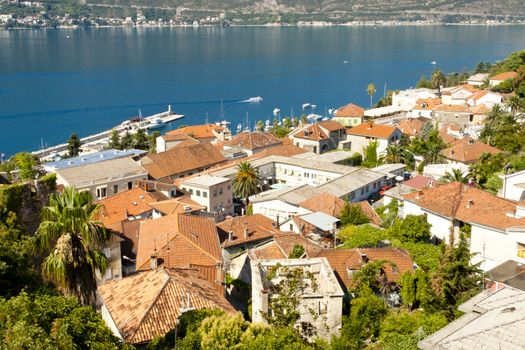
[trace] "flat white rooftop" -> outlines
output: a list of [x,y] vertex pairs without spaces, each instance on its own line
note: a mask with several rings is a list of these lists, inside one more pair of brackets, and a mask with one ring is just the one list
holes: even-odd
[[205,174],[198,176],[194,177],[182,182],[182,185],[195,186],[205,187],[209,187],[220,184],[221,184],[231,180],[230,179],[225,177],[215,176],[207,174]]

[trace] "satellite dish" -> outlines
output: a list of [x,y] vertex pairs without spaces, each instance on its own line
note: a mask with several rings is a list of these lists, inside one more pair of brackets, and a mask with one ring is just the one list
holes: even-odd
[[395,179],[397,182],[400,182],[404,180],[404,177],[400,176],[396,176]]

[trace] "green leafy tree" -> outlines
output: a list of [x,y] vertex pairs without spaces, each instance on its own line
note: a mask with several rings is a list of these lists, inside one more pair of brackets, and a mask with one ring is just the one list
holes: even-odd
[[133,148],[134,140],[133,135],[126,131],[126,132],[122,138],[121,141],[121,149],[129,149]]
[[370,97],[370,108],[373,108],[373,97],[376,92],[376,88],[374,84],[372,83],[370,83],[367,88],[367,92]]
[[525,110],[525,99],[524,99],[519,96],[515,95],[509,97],[505,104],[510,110],[513,115],[515,116],[521,113]]
[[22,152],[14,155],[13,160],[19,170],[19,175],[22,180],[29,180],[34,179],[38,172],[36,168],[38,164],[37,159],[31,154],[27,152]]
[[154,132],[148,135],[148,139],[149,149],[148,148],[149,153],[156,153],[156,142],[157,138],[161,135],[159,131],[154,131]]
[[386,148],[384,153],[381,155],[380,160],[382,162],[390,164],[401,163],[405,163],[407,159],[407,153],[405,149],[402,145],[398,144],[391,144]]
[[[276,349],[297,350],[313,350],[314,346],[311,346],[307,343],[303,339],[293,327],[271,327],[259,324],[251,324],[242,336],[242,340],[238,348],[244,350],[250,350],[254,349],[261,350],[272,350]],[[322,348],[314,348],[318,350]]]
[[497,195],[499,190],[503,187],[503,180],[498,176],[500,175],[496,173],[492,175],[491,175],[486,182],[483,187],[486,191],[494,195]]
[[380,164],[380,160],[378,159],[378,155],[377,150],[379,146],[379,144],[377,140],[373,140],[375,141],[370,141],[367,146],[363,147],[364,160],[363,161],[361,165],[364,167],[366,167],[370,168],[378,166]]
[[139,129],[133,136],[133,146],[135,149],[144,150],[149,150],[150,146],[149,139],[148,141],[148,136],[144,130],[143,129]]
[[257,131],[262,132],[264,129],[264,122],[262,120],[258,120],[256,124],[256,127]]
[[79,138],[77,134],[73,133],[70,137],[68,141],[68,153],[70,157],[78,156],[80,151],[81,143]]
[[122,149],[121,144],[120,136],[118,131],[114,129],[113,129],[109,140],[108,147],[111,149],[116,149],[118,150]]
[[417,242],[425,242],[429,240],[431,236],[431,232],[430,231],[431,225],[428,223],[425,215],[408,215],[403,219],[397,219],[393,225],[389,228],[389,232],[392,236],[397,237],[402,241]]
[[288,117],[287,117],[283,119],[283,126],[284,128],[289,130],[290,129],[291,129],[293,125],[292,124],[291,119]]
[[240,342],[243,334],[248,327],[248,323],[244,319],[241,313],[237,313],[233,315],[212,316],[203,320],[200,326],[199,330],[201,334],[201,350],[227,350],[235,348]]
[[113,335],[97,312],[90,307],[80,307],[74,299],[41,292],[34,295],[23,292],[10,300],[0,299],[0,348],[5,349],[110,349],[133,349],[133,347],[126,345]]
[[424,75],[422,75],[416,86],[416,88],[432,88],[432,85],[430,81],[428,81],[426,76]]
[[237,164],[237,173],[234,179],[232,188],[234,193],[237,197],[245,199],[245,208],[247,209],[249,205],[249,197],[259,192],[259,186],[261,182],[261,178],[257,170],[248,162],[244,161]]
[[292,251],[289,256],[290,259],[297,259],[303,257],[304,253],[305,255],[305,250],[303,246],[301,245],[295,245],[292,250]]
[[49,253],[42,263],[42,273],[45,279],[55,284],[64,295],[77,297],[81,304],[86,305],[94,304],[96,297],[96,270],[105,271],[106,265],[106,258],[99,250],[110,237],[106,230],[94,219],[99,206],[91,203],[91,196],[89,192],[79,192],[73,188],[69,187],[59,194],[53,194],[50,198],[48,206],[44,207],[43,214],[43,219],[39,226],[33,243],[36,250],[42,253]]
[[350,225],[340,230],[337,234],[337,238],[342,242],[342,247],[347,248],[355,248],[374,247],[378,246],[380,242],[389,238],[388,232],[386,230],[369,225],[354,226]]
[[472,179],[472,175],[469,173],[463,173],[462,170],[458,169],[452,169],[452,171],[450,172],[446,172],[444,176],[439,179],[440,182],[444,183],[459,182],[465,184],[466,184]]
[[370,222],[370,220],[365,214],[359,204],[351,204],[347,201],[346,201],[341,211],[340,216],[340,221],[342,226],[351,225],[360,225],[365,224]]
[[442,72],[441,70],[437,69],[432,73],[431,78],[431,85],[433,88],[438,90],[438,96],[441,97],[441,88],[445,85],[447,80],[445,76]]

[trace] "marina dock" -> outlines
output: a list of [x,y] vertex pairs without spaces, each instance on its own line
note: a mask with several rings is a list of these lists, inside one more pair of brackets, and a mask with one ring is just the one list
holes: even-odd
[[[149,116],[137,121],[131,120],[127,120],[120,124],[108,130],[81,138],[80,141],[82,146],[100,144],[106,139],[108,140],[114,130],[116,130],[121,136],[127,132],[135,133],[137,129],[149,130],[153,122],[154,123],[161,123],[164,125],[177,120],[184,118],[184,115],[172,113],[171,106],[169,106],[168,111]],[[58,154],[67,151],[68,143],[64,143],[31,152],[32,154],[39,158],[44,158],[52,154]]]

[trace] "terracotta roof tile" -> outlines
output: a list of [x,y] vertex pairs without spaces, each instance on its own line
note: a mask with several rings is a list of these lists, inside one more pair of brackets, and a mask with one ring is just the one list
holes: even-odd
[[216,138],[214,131],[217,133],[225,131],[224,127],[219,125],[211,124],[204,124],[202,125],[193,125],[187,126],[170,131],[165,134],[168,135],[190,135],[197,139],[201,139]]
[[252,249],[250,252],[251,255],[257,259],[261,260],[268,259],[284,259],[289,258],[284,253],[279,246],[276,241],[271,241],[260,246]]
[[426,210],[443,216],[449,218],[452,216],[461,221],[468,223],[475,223],[497,229],[503,230],[507,227],[525,225],[525,218],[518,219],[507,215],[509,213],[514,213],[517,208],[517,203],[495,196],[489,193],[460,183],[456,182],[437,186],[424,190],[405,195],[405,199],[418,205]]
[[439,131],[439,135],[443,140],[445,143],[449,144],[454,142],[455,140],[456,142],[455,136],[454,138],[451,134],[450,136],[445,129],[441,128]]
[[150,204],[151,207],[164,215],[179,214],[197,211],[203,210],[206,208],[199,204],[194,201],[188,196],[179,197],[153,203]]
[[422,128],[425,124],[426,123],[418,119],[414,119],[410,118],[401,121],[398,126],[398,129],[406,135],[411,136],[416,136],[420,133]]
[[[255,215],[240,216],[229,218],[217,225],[220,240],[223,247],[231,247],[250,242],[254,242],[271,239],[276,235],[282,233],[272,225],[275,223],[270,219],[260,214],[253,214]],[[228,238],[230,230],[233,234],[233,238],[230,242]],[[248,237],[245,236],[247,230]]]
[[[193,215],[173,214],[156,219],[152,219],[141,222],[136,262],[137,270],[142,269],[148,269],[150,258],[155,252],[161,264],[164,262],[168,267],[185,267],[191,264],[208,265],[218,264],[222,263],[222,256],[216,227],[213,219]],[[181,255],[179,252],[185,252]]]
[[149,204],[157,201],[157,198],[149,192],[138,187],[122,192],[118,193],[110,197],[104,198],[96,203],[100,205],[99,214],[99,219],[106,228],[117,228],[121,222],[128,219],[129,216],[137,216],[152,210]]
[[380,139],[387,139],[396,131],[397,127],[381,124],[375,124],[371,122],[366,122],[346,130],[348,135],[372,137]]
[[316,195],[299,203],[300,207],[307,209],[313,212],[322,212],[329,215],[339,218],[342,208],[344,207],[345,201],[329,193],[325,192],[318,195]]
[[244,132],[236,135],[230,140],[223,143],[224,146],[235,147],[246,149],[254,151],[263,148],[280,145],[283,143],[276,137],[273,134],[265,132]]
[[359,106],[352,103],[351,103],[339,108],[335,111],[334,116],[339,118],[354,117],[359,117],[363,118],[365,109]]
[[293,133],[293,137],[311,140],[317,141],[325,139],[328,139],[329,137],[325,131],[317,124],[312,124],[306,126],[302,128],[296,132],[295,130]]
[[509,72],[500,73],[500,74],[490,77],[490,80],[504,81],[508,79],[512,79],[518,76],[518,73],[517,73],[513,71],[509,71]]
[[178,147],[159,153],[149,155],[143,158],[143,166],[148,172],[151,177],[158,179],[206,167],[210,167],[222,163],[226,161],[225,157],[214,147],[210,143],[205,143],[183,147]]
[[464,138],[456,142],[451,146],[441,151],[441,154],[448,159],[464,163],[471,163],[479,159],[483,153],[495,154],[503,152],[496,148],[486,144],[479,141],[475,141],[468,137]]
[[125,342],[133,344],[138,344],[148,342],[157,337],[163,335],[174,328],[178,321],[178,317],[182,314],[181,309],[189,306],[196,309],[219,309],[231,313],[236,311],[220,293],[215,290],[214,286],[200,276],[197,271],[189,269],[160,269],[140,272],[120,280],[114,280],[102,285],[98,288],[103,301]]
[[388,264],[383,265],[389,280],[393,282],[399,281],[403,273],[407,271],[413,271],[413,261],[405,250],[397,248],[355,248],[353,249],[338,249],[322,250],[315,257],[326,257],[331,266],[343,289],[348,290],[352,288],[352,282],[351,271],[359,270],[365,263],[362,259],[362,255],[365,254],[369,261],[386,260],[394,264],[395,268]]
[[443,104],[436,106],[433,110],[433,111],[438,112],[442,112],[461,113],[469,113],[471,112],[469,106],[465,105],[456,105]]
[[490,108],[484,104],[481,104],[471,107],[471,112],[475,114],[487,115],[491,112],[491,108]]
[[413,109],[418,110],[432,110],[437,106],[441,104],[441,98],[429,98],[425,99],[417,99],[416,104],[413,108]]
[[341,124],[335,121],[331,120],[326,120],[324,121],[318,122],[317,125],[326,130],[330,132],[334,131],[343,130],[346,128]]
[[289,257],[292,252],[294,247],[298,245],[302,246],[305,250],[307,256],[312,257],[316,256],[322,248],[321,246],[314,242],[297,233],[292,232],[290,233],[284,233],[274,238],[275,241],[286,258]]
[[424,189],[429,187],[429,186],[432,182],[433,181],[431,177],[421,176],[423,175],[418,175],[402,183],[406,186],[417,189],[418,190]]

